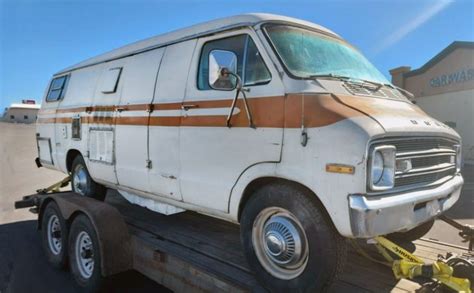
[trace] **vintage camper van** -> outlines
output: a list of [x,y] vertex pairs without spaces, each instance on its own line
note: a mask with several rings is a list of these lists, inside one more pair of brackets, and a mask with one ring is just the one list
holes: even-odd
[[115,189],[129,201],[163,214],[172,214],[189,210],[240,223],[242,241],[248,261],[263,284],[269,288],[314,290],[323,289],[337,274],[345,259],[345,238],[366,238],[398,232],[393,235],[413,240],[429,230],[435,216],[450,208],[458,200],[463,180],[460,171],[460,138],[454,130],[430,117],[410,101],[410,94],[394,86],[356,49],[332,31],[313,23],[281,16],[262,14],[249,14],[215,20],[141,41],[84,61],[55,74],[47,88],[37,122],[38,164],[72,175],[72,189],[83,196],[103,199],[107,188]]

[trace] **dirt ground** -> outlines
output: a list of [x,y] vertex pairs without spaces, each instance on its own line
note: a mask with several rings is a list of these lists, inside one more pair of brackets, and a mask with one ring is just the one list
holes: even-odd
[[[49,185],[64,178],[64,174],[43,168],[38,170],[33,160],[36,156],[35,125],[0,123],[0,293],[7,292],[79,292],[80,290],[73,281],[69,273],[55,270],[47,264],[40,243],[39,235],[36,230],[36,216],[25,210],[14,210],[14,201],[19,200],[22,196],[35,193],[35,190]],[[474,224],[474,166],[466,166],[463,171],[465,182],[460,201],[446,214],[464,223]],[[116,292],[143,291],[167,291],[138,273],[130,272],[117,277]],[[457,231],[451,228],[445,223],[438,220],[426,237],[432,239],[467,247],[467,243],[462,243],[457,235]]]

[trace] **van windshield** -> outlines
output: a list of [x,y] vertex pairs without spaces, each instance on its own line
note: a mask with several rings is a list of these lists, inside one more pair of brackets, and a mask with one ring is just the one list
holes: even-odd
[[283,25],[266,25],[265,29],[275,49],[290,73],[299,78],[311,78],[317,76],[344,76],[352,79],[365,80],[376,82],[383,84],[389,84],[385,77],[358,51],[343,41],[323,35],[319,33],[305,29]]

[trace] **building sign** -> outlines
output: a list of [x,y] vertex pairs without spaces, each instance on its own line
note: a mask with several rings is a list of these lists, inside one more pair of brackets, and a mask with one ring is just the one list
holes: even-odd
[[447,74],[443,74],[433,78],[429,81],[431,87],[442,87],[465,82],[474,80],[474,68],[465,68],[452,73]]
[[24,100],[26,99],[22,100],[22,104],[36,104],[36,101],[34,100],[28,99]]

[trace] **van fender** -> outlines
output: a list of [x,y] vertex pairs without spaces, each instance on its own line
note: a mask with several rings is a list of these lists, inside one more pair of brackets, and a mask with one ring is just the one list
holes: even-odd
[[42,201],[39,217],[39,223],[41,223],[42,213],[46,204],[51,201],[55,201],[69,226],[78,214],[83,214],[88,217],[96,231],[99,243],[101,258],[101,270],[103,276],[109,276],[132,269],[133,263],[132,243],[128,228],[123,218],[117,209],[109,204],[91,198],[80,196],[73,192],[66,192],[53,194]]
[[301,184],[305,184],[298,181],[294,181],[293,178],[288,178],[282,174],[278,174],[278,163],[268,162],[265,162],[252,165],[243,171],[232,188],[229,201],[229,216],[233,221],[238,222],[239,220],[239,209],[245,190],[250,183],[255,180],[261,178],[266,177],[279,178],[295,182]]
[[281,172],[283,169],[276,163],[262,163],[253,165],[245,170],[240,176],[232,189],[229,204],[229,215],[232,220],[239,223],[239,208],[244,195],[245,190],[251,182],[257,179],[267,177],[275,178],[289,181],[300,185],[311,191],[326,211],[329,218],[341,235],[346,235],[347,233],[331,215],[331,202],[324,197],[320,197],[315,189],[314,184],[311,184],[311,177],[308,177],[306,173],[302,170],[293,170],[292,175],[288,172]]

